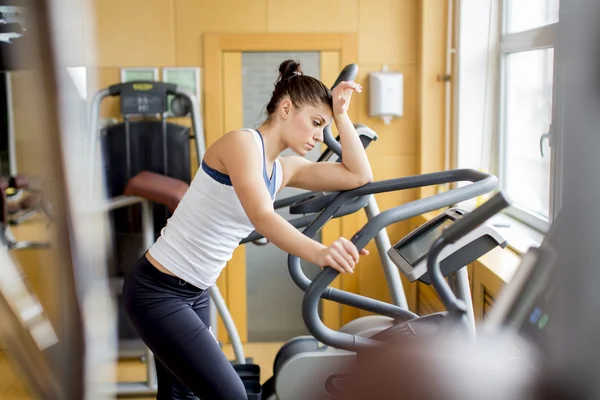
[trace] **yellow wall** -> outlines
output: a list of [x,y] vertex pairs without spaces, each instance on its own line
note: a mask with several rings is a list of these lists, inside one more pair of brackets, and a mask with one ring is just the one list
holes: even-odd
[[[204,67],[203,38],[205,33],[355,33],[358,38],[358,63],[360,70],[357,80],[366,90],[353,100],[358,111],[355,122],[367,125],[379,133],[379,140],[369,148],[368,153],[376,180],[391,178],[441,170],[444,165],[444,84],[437,79],[445,70],[446,2],[441,0],[306,0],[302,2],[283,0],[94,0],[91,12],[95,17],[96,60],[85,53],[85,60],[75,59],[70,61],[73,67],[85,64],[89,67],[89,95],[119,80],[121,67]],[[404,116],[388,125],[379,120],[368,117],[368,73],[381,69],[384,64],[392,71],[402,71],[405,80]],[[19,170],[26,174],[39,175],[35,163],[24,161],[38,159],[42,149],[25,146],[32,127],[26,99],[17,93],[30,84],[25,73],[14,73],[12,79],[14,91],[15,124]],[[350,281],[356,292],[384,300],[390,299],[374,244],[370,243],[371,255],[363,258],[355,275],[343,278]],[[419,191],[415,190],[378,195],[379,206],[383,210],[432,193],[433,187]],[[344,220],[342,231],[348,238],[367,220],[360,212],[357,217]],[[416,226],[412,220],[388,228],[392,243]],[[101,116],[117,116],[119,112],[116,100],[107,99],[103,104]],[[356,310],[344,309],[343,320],[347,321],[361,314]],[[417,293],[414,285],[407,285],[410,302],[415,305]]]
[[[298,1],[282,0],[94,0],[90,12],[95,18],[95,58],[89,52],[81,55],[81,59],[70,60],[72,66],[88,65],[89,98],[100,89],[119,81],[121,67],[204,67],[203,41],[204,33],[352,33],[357,35],[358,56],[355,62],[361,67],[357,80],[366,89],[352,100],[358,111],[354,122],[367,125],[379,133],[379,140],[369,148],[368,153],[376,180],[412,175],[441,169],[443,152],[443,86],[435,77],[443,72],[445,35],[445,6],[440,6],[441,0],[304,0],[299,7]],[[404,116],[386,125],[380,120],[368,117],[368,73],[380,70],[384,64],[391,70],[404,73]],[[370,243],[371,256],[362,258],[356,274],[344,277],[344,286],[364,295],[385,300],[390,299],[375,246]],[[18,160],[22,161],[35,159],[40,150],[23,146],[31,129],[27,111],[27,102],[15,95],[15,110]],[[417,189],[403,192],[378,195],[377,199],[382,210],[416,199],[420,195]],[[361,212],[354,217],[345,218],[341,228],[344,236],[349,237],[367,220]],[[409,220],[388,228],[392,244],[408,232]],[[119,116],[118,101],[107,98],[103,103],[101,116]],[[358,310],[344,308],[341,323],[361,315]],[[15,92],[28,82],[15,73],[13,80]],[[19,163],[20,172],[36,174],[34,165]],[[408,297],[416,295],[412,285]]]
[[[443,107],[443,85],[434,79],[443,72],[445,35],[445,2],[437,0],[305,0],[301,2],[284,0],[96,0],[93,11],[96,15],[97,47],[96,67],[90,73],[97,83],[90,85],[90,93],[119,80],[119,69],[123,67],[165,67],[180,66],[203,67],[203,34],[209,32],[232,33],[356,33],[358,37],[358,63],[360,70],[357,80],[366,90],[355,99],[359,110],[357,122],[373,128],[379,135],[379,140],[367,150],[377,180],[409,175],[440,169],[443,164]],[[405,81],[404,116],[385,125],[382,121],[368,117],[368,73],[380,70],[385,63],[390,71],[402,71]],[[373,242],[369,247],[371,255],[362,260],[357,274],[350,278],[356,291],[372,297],[390,300]],[[381,210],[418,198],[419,191],[410,191],[377,195]],[[343,234],[348,237],[367,220],[363,215],[344,221]],[[388,228],[392,242],[407,234],[409,226],[408,221]],[[118,103],[107,100],[103,108],[103,116],[118,116]],[[345,309],[343,319],[348,320],[359,315],[359,311]]]

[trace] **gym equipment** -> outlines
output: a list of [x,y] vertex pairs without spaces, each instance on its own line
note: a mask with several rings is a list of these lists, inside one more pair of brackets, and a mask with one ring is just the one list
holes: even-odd
[[[486,225],[479,229],[472,230],[465,236],[445,248],[438,256],[442,273],[444,277],[452,276],[451,281],[453,288],[467,304],[467,315],[470,325],[470,329],[474,333],[476,329],[467,269],[462,268],[498,246],[505,248],[507,243],[495,229]],[[418,280],[428,285],[432,285],[432,277],[427,264],[429,259],[430,249],[436,239],[441,236],[446,228],[452,226],[467,213],[462,210],[454,208],[446,211],[416,229],[389,249],[388,254],[393,262],[411,282]]]
[[[122,265],[130,265],[153,243],[169,215],[173,211],[191,179],[189,148],[190,139],[195,139],[196,158],[201,161],[205,148],[196,99],[186,90],[176,85],[150,81],[136,81],[113,85],[97,93],[94,97],[90,119],[92,136],[90,151],[91,169],[98,167],[94,163],[99,141],[102,148],[109,200],[106,209],[112,213],[117,246],[117,257]],[[144,354],[148,367],[147,381],[138,383],[133,382],[119,383],[118,394],[133,396],[155,395],[157,386],[152,354],[138,338],[128,341],[120,340],[120,357],[138,357]],[[229,312],[217,286],[213,285],[209,290],[212,303],[219,313],[225,325],[232,343],[235,355],[235,363],[242,364],[246,362],[241,341]],[[120,97],[123,122],[108,126],[98,132],[98,117],[102,100],[109,96]],[[188,111],[193,127],[193,136],[187,127],[166,122],[168,95],[174,95],[173,108],[179,116]],[[112,287],[115,294],[119,295],[125,270],[113,267]],[[128,326],[127,320],[122,310],[120,324]],[[135,221],[141,224],[141,232],[135,232]],[[141,212],[129,206],[141,204]]]
[[[196,157],[201,160],[204,148],[198,124],[199,119],[195,114],[197,107],[192,96],[182,91],[177,86],[154,82],[131,82],[126,84],[114,85],[97,94],[93,103],[93,112],[91,117],[93,134],[96,135],[99,109],[102,99],[109,96],[121,96],[121,113],[124,118],[124,123],[107,126],[102,131],[104,158],[108,160],[106,168],[109,183],[109,194],[112,198],[109,209],[113,209],[141,201],[142,207],[141,217],[144,240],[144,248],[148,248],[159,233],[152,228],[153,224],[149,201],[163,205],[166,210],[173,211],[185,191],[182,183],[189,183],[189,165],[186,132],[179,127],[165,122],[167,94],[176,94],[171,104],[173,112],[179,117],[191,113],[196,139]],[[236,356],[236,367],[241,376],[246,373],[245,368],[252,370],[252,365],[244,366],[246,361],[238,334],[217,286],[213,285],[210,289],[211,298],[223,318],[233,345]],[[152,154],[152,149],[143,153],[135,151],[141,140],[138,136],[145,134],[150,141],[149,148],[156,147],[157,152],[162,153],[162,164],[152,160],[148,153]],[[122,388],[121,393],[134,394],[143,394],[148,392],[148,386],[154,387],[155,376],[148,376],[148,382],[134,387]],[[343,80],[352,79],[356,76],[357,66],[353,64],[346,67],[339,76],[334,86]],[[147,116],[150,115],[161,115],[160,124],[155,121],[138,121],[130,122],[129,116]],[[164,222],[158,226],[162,227],[167,216],[154,207],[154,218]],[[119,220],[133,220],[131,209],[121,214]],[[366,132],[363,143],[366,147],[372,139]],[[91,150],[93,161],[97,144],[93,139]],[[169,154],[172,148],[178,148],[178,154],[173,156]],[[148,351],[147,358],[151,362],[151,355]],[[136,131],[136,126],[144,127]],[[117,287],[122,286],[118,279]],[[118,168],[113,168],[113,164],[117,164]],[[120,171],[126,169],[125,175]],[[159,125],[163,129],[158,132]],[[151,130],[158,131],[150,134]]]
[[[450,286],[444,279],[448,272],[455,269],[448,265],[443,268],[440,263],[449,264],[454,257],[458,264],[466,260],[455,252],[455,247],[462,243],[470,243],[466,246],[471,248],[478,257],[466,261],[469,263],[475,260],[485,253],[481,251],[483,247],[488,251],[494,248],[493,243],[506,246],[500,235],[495,234],[491,226],[479,227],[487,220],[501,211],[509,205],[500,192],[481,206],[446,228],[440,234],[431,245],[427,259],[427,272],[431,282],[448,312],[448,317],[444,323],[453,324],[458,320],[470,334],[475,335],[475,325],[472,315],[472,307],[467,278],[466,287],[461,287],[456,295]],[[409,321],[407,325],[413,328],[414,333],[418,335],[419,331],[414,329],[413,323]]]
[[[437,324],[444,320],[446,313],[438,313],[422,317],[397,306],[355,294],[328,287],[338,274],[334,269],[326,268],[311,282],[302,271],[299,258],[291,255],[288,259],[290,274],[296,283],[305,293],[302,310],[304,320],[313,337],[295,338],[284,345],[275,360],[274,375],[263,387],[264,399],[273,396],[281,400],[308,398],[321,398],[331,393],[337,382],[343,379],[339,372],[354,361],[357,351],[370,348],[377,343],[375,336],[380,335],[385,336],[403,329],[401,323],[417,319],[433,321]],[[463,169],[374,182],[353,190],[339,193],[333,200],[303,232],[312,238],[341,206],[354,199],[379,193],[461,181],[470,181],[472,184],[395,207],[378,215],[353,236],[352,241],[360,250],[383,229],[388,225],[454,204],[489,192],[497,187],[497,177],[476,171]],[[380,323],[377,327],[371,322],[362,327],[359,319],[352,322],[357,325],[336,332],[326,327],[319,317],[319,302],[321,298],[352,306],[377,314]],[[480,251],[474,251],[470,243],[464,242],[462,248],[455,248],[453,257],[448,257],[446,262],[454,261],[449,270],[458,270],[481,255]],[[428,233],[438,227],[434,223],[419,228],[409,236],[418,242],[434,236]],[[485,227],[481,234],[473,235],[476,249],[481,247],[479,240],[489,228]],[[498,235],[494,234],[492,243],[502,245],[506,242]],[[447,219],[453,222],[463,217],[455,212],[456,219]]]
[[[335,197],[336,193],[315,192],[308,191],[280,199],[276,199],[273,206],[276,211],[284,208],[288,208],[288,212],[293,215],[303,215],[303,217],[288,221],[297,228],[304,227]],[[373,130],[362,124],[353,124],[365,150],[373,142],[377,140],[378,136]],[[337,155],[330,147],[326,147],[318,158],[316,162],[341,162],[341,159]],[[269,242],[263,235],[255,230],[239,243],[244,244],[251,242],[257,245],[264,245]],[[330,128],[324,130],[324,137],[330,138],[324,142],[339,143],[339,138],[333,138]]]
[[[306,227],[336,196],[337,192],[326,193],[322,192],[307,192],[275,201],[274,208],[278,209],[289,207],[289,213],[293,215],[303,215],[289,221],[296,228]],[[387,231],[383,229],[376,235],[375,240],[393,304],[408,309],[408,305],[401,278],[398,271],[393,264],[386,253],[386,249],[390,247],[390,241]],[[348,215],[363,208],[369,220],[373,220],[380,212],[375,196],[365,196],[357,199],[346,205],[341,214]],[[340,162],[341,158],[335,151],[341,151],[339,144],[339,137],[334,139],[329,129],[324,133],[325,143],[338,143],[329,147],[322,153],[317,162]],[[355,124],[354,126],[365,148],[372,142],[377,140],[378,136],[373,130],[362,124]],[[242,241],[242,244],[250,242],[261,245],[266,244],[266,241],[261,241],[262,235],[255,231]]]
[[[275,201],[274,206],[275,210],[289,206],[289,213],[293,215],[303,215],[289,221],[295,228],[304,228],[334,199],[338,192],[327,193],[323,192],[308,192]],[[386,253],[386,249],[390,247],[390,240],[386,229],[382,229],[375,237],[375,242],[393,304],[408,310],[408,303],[400,275]],[[363,196],[348,202],[334,217],[351,214],[363,208],[369,221],[380,214],[378,203],[374,196]],[[334,139],[330,129],[326,129],[324,133],[324,141],[328,147],[321,155],[317,162],[341,162],[341,146],[339,142],[339,136]],[[377,133],[365,125],[359,124],[353,124],[364,147],[367,148],[371,142],[378,139]],[[242,244],[250,242],[260,245],[267,244],[266,240],[262,242],[263,236],[255,231],[242,240]]]
[[556,251],[550,243],[547,236],[543,243],[538,247],[532,247],[522,256],[520,264],[512,278],[501,290],[495,303],[487,317],[483,322],[481,332],[487,336],[502,337],[507,350],[512,354],[520,359],[535,360],[541,355],[542,344],[552,332],[551,323],[552,312],[550,303],[555,290],[553,273],[558,259]]
[[[131,251],[131,247],[137,248],[124,264],[131,264],[141,252],[151,246],[167,218],[169,212],[173,212],[184,193],[190,180],[189,151],[188,144],[190,138],[196,138],[196,153],[198,161],[202,159],[204,148],[195,99],[181,88],[159,82],[131,82],[114,85],[101,91],[94,98],[91,117],[93,137],[91,151],[95,156],[97,143],[96,138],[99,111],[102,100],[109,96],[119,96],[121,100],[121,112],[125,122],[107,126],[101,130],[100,135],[105,164],[110,201],[106,208],[121,211],[114,214],[115,228],[119,229],[119,221],[141,220],[142,246],[130,246],[137,244],[128,235],[131,230],[130,224],[126,224],[117,243],[122,243],[124,237],[128,246],[120,253],[123,259],[128,258],[124,251]],[[148,376],[146,382],[120,384],[118,392],[122,394],[142,396],[156,392],[156,381],[152,355],[138,339],[120,340],[120,354],[122,358],[136,358],[143,355],[148,363]],[[234,350],[236,368],[241,376],[255,367],[251,365],[243,366],[247,362],[237,330],[216,283],[209,290],[212,301],[224,322]],[[166,122],[166,97],[175,93],[171,106],[175,116],[191,116],[195,135],[190,135],[187,128]],[[112,279],[113,290],[118,294],[122,285],[122,276],[126,273],[117,271],[117,277]],[[141,217],[137,217],[132,209],[117,210],[138,203],[142,203]],[[372,131],[363,128],[363,143],[366,147],[373,139]],[[130,120],[136,117],[146,117],[160,115],[160,120]],[[120,324],[128,325],[128,321],[121,310]],[[355,68],[348,67],[343,74],[355,73]],[[162,161],[151,157],[154,153],[162,154]],[[151,202],[163,207],[151,207]],[[352,208],[345,212],[355,212]]]
[[[482,232],[474,242],[481,246],[488,231],[485,221],[509,205],[499,193],[482,206],[454,221],[428,240],[427,273],[448,311],[446,318],[436,321],[426,316],[407,321],[367,339],[358,347],[356,361],[350,360],[337,376],[337,387],[329,386],[332,399],[357,399],[365,396],[382,397],[384,393],[402,393],[405,398],[421,398],[478,399],[483,397],[497,399],[520,398],[535,398],[522,395],[530,389],[526,383],[533,376],[531,366],[509,353],[500,337],[482,334],[475,340],[469,335],[470,323],[466,317],[468,306],[452,292],[450,285],[444,280],[443,263],[457,254],[447,256],[446,249],[456,246],[478,231]],[[529,307],[533,303],[529,301],[515,308]],[[386,371],[409,371],[409,374],[396,374]],[[437,232],[434,227],[422,231],[428,233]]]

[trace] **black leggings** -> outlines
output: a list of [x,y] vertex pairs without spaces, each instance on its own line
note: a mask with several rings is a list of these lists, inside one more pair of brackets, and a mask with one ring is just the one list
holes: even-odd
[[158,400],[177,399],[195,399],[194,395],[203,400],[212,399],[247,399],[245,388],[240,378],[220,348],[215,338],[209,330],[209,299],[208,290],[202,290],[176,277],[163,273],[150,264],[146,257],[142,256],[135,264],[133,270],[126,278],[123,287],[123,299],[126,312],[141,338],[155,356],[158,381]]

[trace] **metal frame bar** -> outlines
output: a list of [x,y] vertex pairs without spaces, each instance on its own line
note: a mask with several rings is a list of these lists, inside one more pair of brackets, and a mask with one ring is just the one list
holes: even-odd
[[9,171],[11,176],[15,176],[17,173],[17,156],[15,132],[14,121],[14,104],[12,90],[12,73],[8,72],[5,73],[6,87],[7,106],[8,128],[8,136],[9,158]]
[[476,335],[476,324],[474,314],[474,310],[467,268],[465,266],[454,273],[449,279],[449,284],[458,299],[462,300],[466,306],[466,317],[468,326],[471,334],[475,337]]
[[[382,265],[393,304],[407,310],[409,309],[400,274],[398,269],[388,256],[387,251],[391,246],[391,243],[385,227],[375,235],[375,241]],[[369,221],[375,218],[380,212],[374,195],[370,195],[367,206],[365,209],[366,214]]]

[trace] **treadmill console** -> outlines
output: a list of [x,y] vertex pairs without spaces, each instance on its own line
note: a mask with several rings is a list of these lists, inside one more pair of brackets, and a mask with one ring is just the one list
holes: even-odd
[[[418,280],[427,284],[432,284],[427,269],[427,258],[431,247],[436,239],[440,237],[443,231],[468,212],[455,208],[450,209],[428,222],[419,227],[398,242],[387,251],[388,255],[393,262],[410,281]],[[446,277],[474,261],[497,246],[504,248],[507,244],[505,240],[492,226],[485,224],[473,230],[455,243],[445,247],[438,258],[442,273]]]
[[121,110],[121,115],[145,115],[162,114],[167,112],[167,96],[170,94],[176,94],[176,85],[162,82],[148,81],[133,81],[113,85],[109,87],[109,92],[111,96],[120,96]]

